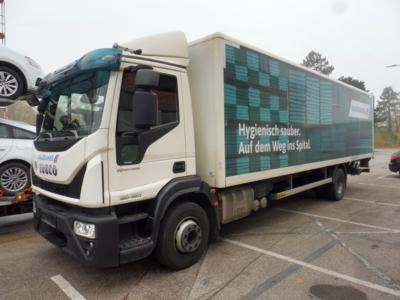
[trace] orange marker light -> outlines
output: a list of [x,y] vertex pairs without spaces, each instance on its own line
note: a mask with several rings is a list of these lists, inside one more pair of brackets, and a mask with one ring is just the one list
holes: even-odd
[[216,209],[219,205],[219,204],[218,200],[215,200],[213,203],[213,205]]
[[20,202],[24,201],[24,197],[25,199],[24,194],[25,193],[18,193],[16,197],[16,199],[19,203]]

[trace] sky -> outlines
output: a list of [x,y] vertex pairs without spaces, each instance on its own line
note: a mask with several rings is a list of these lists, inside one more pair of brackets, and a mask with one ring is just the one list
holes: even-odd
[[219,31],[299,64],[309,51],[314,50],[323,54],[335,68],[330,77],[350,76],[365,81],[367,87],[378,99],[384,87],[391,86],[400,93],[400,67],[390,68],[384,67],[393,64],[400,64],[400,0],[265,0],[261,1],[211,0],[194,1],[166,0],[115,0],[111,1],[79,0],[60,1],[54,0],[5,0],[6,8],[6,24],[7,46],[33,58],[40,64],[46,73],[53,71],[80,57],[85,53],[96,48],[111,47],[114,42],[122,42],[151,34],[177,30],[184,31],[189,41]]

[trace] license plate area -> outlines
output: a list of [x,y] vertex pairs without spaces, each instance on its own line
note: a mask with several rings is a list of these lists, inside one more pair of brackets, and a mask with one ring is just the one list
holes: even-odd
[[42,221],[51,227],[56,228],[56,217],[43,213],[42,213],[41,217],[41,221]]

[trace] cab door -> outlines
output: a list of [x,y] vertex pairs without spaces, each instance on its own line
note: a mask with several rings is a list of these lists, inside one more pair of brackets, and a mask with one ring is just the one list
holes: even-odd
[[109,178],[110,204],[114,205],[154,198],[165,184],[173,178],[186,175],[186,153],[183,106],[181,86],[181,75],[178,71],[154,68],[154,71],[160,72],[159,85],[152,90],[158,97],[158,110],[157,125],[145,130],[135,128],[133,100],[133,96],[136,89],[135,78],[138,67],[127,65],[123,72],[120,72],[117,82],[117,88],[114,99],[118,99],[113,107],[109,137]]
[[2,123],[0,123],[0,163],[4,160],[6,159],[8,153],[12,150],[13,144],[12,134],[11,127]]

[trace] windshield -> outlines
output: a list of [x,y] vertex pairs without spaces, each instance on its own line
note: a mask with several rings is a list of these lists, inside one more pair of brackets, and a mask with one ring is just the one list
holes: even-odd
[[103,111],[110,73],[109,71],[98,71],[84,74],[69,79],[56,85],[49,90],[51,94],[45,115],[45,119],[41,135],[43,138],[47,135],[52,138],[57,137],[79,137],[89,135],[98,129],[100,125]]

